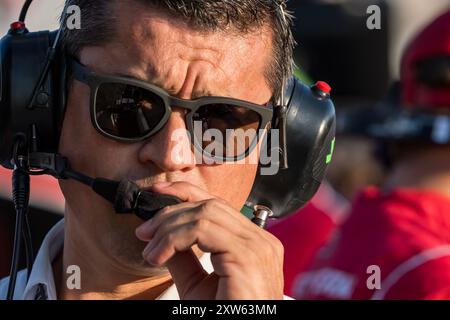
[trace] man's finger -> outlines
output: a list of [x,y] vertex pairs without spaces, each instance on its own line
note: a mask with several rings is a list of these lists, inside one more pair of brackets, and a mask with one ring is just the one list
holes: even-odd
[[151,264],[157,266],[162,266],[178,252],[182,252],[190,249],[193,245],[197,244],[202,251],[214,253],[227,252],[244,249],[242,244],[244,240],[238,237],[229,231],[216,224],[209,223],[203,220],[201,223],[193,222],[178,226],[156,241],[152,240],[144,251],[143,255],[145,260]]
[[200,220],[205,220],[219,225],[244,239],[248,239],[248,225],[243,225],[240,220],[247,218],[234,215],[231,208],[223,205],[215,200],[211,200],[198,203],[187,203],[166,208],[160,211],[155,217],[139,226],[136,230],[136,236],[143,241],[149,241],[161,233],[165,234],[176,226]]
[[142,233],[147,232],[145,236],[146,238],[150,238],[152,242],[156,242],[160,239],[169,234],[173,230],[174,230],[179,226],[191,223],[201,223],[203,221],[209,224],[216,224],[229,231],[241,239],[249,241],[252,237],[244,226],[233,216],[224,212],[215,212],[201,211],[202,209],[197,207],[186,211],[180,211],[168,217],[163,217],[162,220],[155,221],[147,230],[140,232]]
[[181,212],[186,211],[199,205],[196,203],[190,203],[186,202],[176,205],[167,207],[161,210],[151,219],[141,224],[135,231],[137,238],[143,241],[149,241],[153,238],[154,233],[164,219],[168,219],[169,217]]

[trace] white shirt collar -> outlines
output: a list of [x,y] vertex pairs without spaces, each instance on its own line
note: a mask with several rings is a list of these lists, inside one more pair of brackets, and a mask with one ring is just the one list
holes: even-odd
[[[53,261],[63,248],[64,240],[64,219],[62,219],[49,231],[44,240],[39,251],[33,266],[29,281],[28,282],[23,293],[22,300],[34,300],[38,294],[38,291],[40,284],[44,292],[40,292],[45,294],[48,300],[57,300],[57,295],[53,272],[52,263]],[[155,300],[180,300],[176,286],[172,285]],[[209,253],[205,253],[200,259],[200,262],[205,270],[210,274],[213,270]],[[26,277],[26,272],[22,275]]]
[[36,296],[39,285],[43,285],[43,289],[45,289],[45,293],[48,300],[57,300],[57,295],[53,272],[52,263],[60,251],[62,250],[64,242],[64,219],[62,219],[48,232],[40,248],[32,269],[29,280],[25,288],[22,299],[25,300],[34,300]]

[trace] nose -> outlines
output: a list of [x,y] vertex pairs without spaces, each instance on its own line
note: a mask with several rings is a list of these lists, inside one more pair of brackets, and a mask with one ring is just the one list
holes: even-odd
[[191,146],[190,134],[186,128],[185,115],[185,109],[173,107],[171,115],[163,128],[156,134],[147,140],[139,152],[139,161],[143,163],[151,163],[159,168],[164,172],[183,171],[187,171],[193,169],[196,165],[195,155]]

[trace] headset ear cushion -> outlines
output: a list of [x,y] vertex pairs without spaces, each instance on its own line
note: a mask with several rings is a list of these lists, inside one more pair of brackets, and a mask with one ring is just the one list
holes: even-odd
[[66,56],[64,52],[60,52],[59,59],[57,66],[58,78],[58,90],[59,88],[58,95],[58,114],[59,116],[58,121],[59,135],[61,130],[67,105],[67,101],[69,86],[68,72],[67,65],[67,60]]
[[[284,100],[287,106],[287,112],[289,112],[289,108],[291,104],[291,100],[293,96],[296,84],[296,79],[295,77],[291,77],[288,81],[284,93]],[[267,136],[266,141],[264,141],[260,148],[260,152],[262,152],[262,150],[271,150],[270,141],[272,141],[272,131],[273,129],[277,129],[279,125],[277,117],[275,111],[271,123],[270,128],[267,133]],[[266,148],[266,144],[269,144],[268,148]],[[259,173],[260,171],[260,167],[258,171]]]
[[[67,58],[66,53],[62,45],[60,44],[56,47],[56,52],[52,67],[53,76],[55,80],[54,82],[53,95],[54,103],[53,105],[55,109],[54,111],[56,124],[56,130],[55,135],[57,139],[58,146],[66,108],[68,92],[68,77]],[[52,44],[56,36],[58,31],[52,31],[51,35]]]
[[286,105],[288,106],[288,110],[291,105],[292,100],[296,89],[296,87],[299,81],[293,76],[288,80],[287,85],[287,86],[285,89],[285,93],[284,91]]

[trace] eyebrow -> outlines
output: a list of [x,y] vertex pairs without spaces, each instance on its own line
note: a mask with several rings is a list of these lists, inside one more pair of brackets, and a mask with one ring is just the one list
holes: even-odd
[[[170,95],[174,97],[176,97],[177,92],[173,90],[168,89],[164,88],[160,85],[157,83],[152,82],[146,79],[144,79],[140,77],[127,74],[119,73],[113,73],[112,75],[131,79],[139,81],[144,83],[153,85],[165,91]],[[199,90],[192,92],[190,100],[193,100],[198,99],[204,97],[222,97],[234,99],[238,98],[224,96],[222,95],[214,94],[208,90],[202,89],[203,90]],[[271,99],[265,103],[261,104],[257,104],[255,105],[266,107],[271,103]]]
[[[133,75],[121,73],[114,73],[111,75],[122,77],[139,81],[148,84],[154,85],[167,92],[169,95],[176,96],[177,92],[174,91],[176,90],[171,89],[167,89],[162,86],[158,83],[149,81],[149,79],[144,79],[144,78]],[[203,89],[201,90],[197,90],[191,93],[191,100],[197,99],[203,97],[219,96],[221,95],[214,94],[208,90]]]

